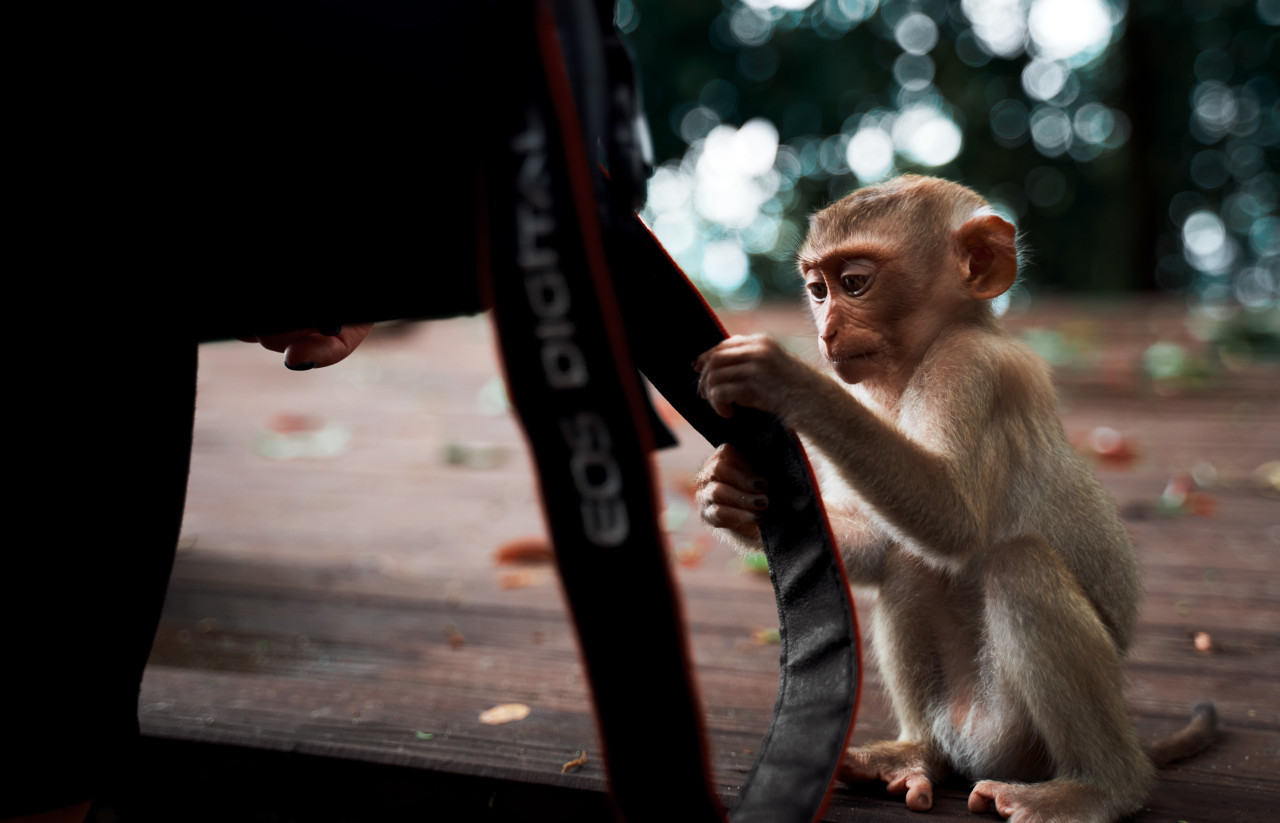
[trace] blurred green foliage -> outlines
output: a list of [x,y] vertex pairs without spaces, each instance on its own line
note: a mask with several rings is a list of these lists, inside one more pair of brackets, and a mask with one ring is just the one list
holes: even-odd
[[1193,305],[1217,310],[1275,309],[1280,286],[1278,61],[1280,57],[1280,0],[694,0],[680,3],[620,0],[616,19],[636,57],[658,165],[644,217],[713,300],[732,308],[798,289],[791,259],[810,213],[854,188],[891,173],[914,171],[957,179],[991,198],[1027,236],[1032,253],[1020,290],[1143,290],[1186,292]]

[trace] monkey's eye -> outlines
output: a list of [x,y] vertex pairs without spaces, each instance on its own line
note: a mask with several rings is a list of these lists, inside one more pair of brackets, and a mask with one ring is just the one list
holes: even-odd
[[818,280],[805,284],[814,299],[819,300],[825,299],[828,293],[826,284],[822,280]]
[[867,291],[872,281],[872,275],[866,274],[853,274],[847,273],[841,276],[841,285],[849,295],[855,297],[860,296]]

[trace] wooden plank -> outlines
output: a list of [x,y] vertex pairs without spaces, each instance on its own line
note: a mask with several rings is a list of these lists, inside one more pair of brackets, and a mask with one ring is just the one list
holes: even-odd
[[[552,804],[559,820],[601,819],[605,774],[573,632],[551,569],[494,567],[493,551],[507,540],[543,533],[531,468],[511,416],[491,410],[497,371],[484,319],[470,319],[381,331],[342,366],[299,375],[284,372],[275,356],[238,343],[204,347],[191,488],[183,542],[140,706],[153,767],[164,774],[175,751],[202,764],[200,791],[221,791],[229,804],[302,820],[333,820],[362,804],[358,793],[337,796],[338,774],[386,787],[385,814],[422,811],[414,783],[459,796],[437,807],[441,819],[470,819],[492,797]],[[1225,375],[1213,390],[1162,396],[1147,393],[1136,379],[1136,361],[1153,334],[1180,335],[1176,311],[1127,303],[1104,312],[1054,304],[1014,321],[1020,328],[1069,326],[1087,315],[1101,354],[1098,366],[1062,375],[1064,426],[1079,441],[1098,425],[1119,428],[1138,442],[1142,455],[1123,472],[1099,468],[1099,476],[1129,517],[1147,584],[1126,689],[1141,734],[1153,735],[1179,726],[1193,701],[1211,697],[1222,712],[1225,735],[1208,753],[1168,770],[1139,821],[1266,820],[1278,807],[1280,756],[1280,501],[1264,495],[1250,475],[1263,461],[1280,459],[1280,381],[1263,368]],[[777,650],[761,632],[777,626],[771,589],[698,526],[686,490],[709,449],[676,420],[681,446],[657,459],[672,551],[701,562],[676,566],[718,787],[732,799],[767,726],[776,692]],[[351,436],[345,449],[329,457],[271,460],[259,446],[280,414],[313,414]],[[1202,463],[1213,463],[1219,474],[1212,517],[1156,515],[1154,506],[1170,477]],[[825,819],[833,821],[919,819],[879,787],[840,787]],[[877,670],[869,655],[855,743],[895,734]],[[237,768],[277,769],[309,787],[262,799],[254,779],[235,789]],[[966,784],[942,786],[931,819],[976,819],[965,810]],[[730,323],[804,335],[802,315],[772,311]],[[529,718],[500,727],[479,723],[481,710],[511,700],[531,706]],[[1213,652],[1195,650],[1194,632],[1210,634]],[[587,762],[569,773],[560,768],[585,748]],[[656,729],[655,780],[661,782],[661,729]],[[637,700],[643,700],[643,661],[637,661]],[[858,595],[864,621],[871,599]],[[327,807],[307,793],[334,797]]]

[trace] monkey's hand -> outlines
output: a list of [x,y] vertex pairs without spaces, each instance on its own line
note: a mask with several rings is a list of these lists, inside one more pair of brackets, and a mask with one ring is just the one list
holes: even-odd
[[696,479],[696,497],[702,519],[710,526],[726,530],[743,539],[745,549],[756,548],[760,533],[756,517],[768,507],[767,485],[764,479],[755,474],[740,453],[730,445],[726,444],[719,447],[703,466]]
[[732,417],[734,405],[758,409],[781,417],[786,412],[793,398],[806,396],[806,382],[824,380],[821,375],[785,351],[776,341],[767,335],[733,336],[700,356],[693,366],[700,373],[699,392],[722,417]]

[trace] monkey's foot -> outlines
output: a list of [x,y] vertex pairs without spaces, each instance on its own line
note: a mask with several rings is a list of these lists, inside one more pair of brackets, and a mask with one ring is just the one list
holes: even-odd
[[993,809],[1012,823],[1113,823],[1136,806],[1113,797],[1109,797],[1082,783],[1059,779],[1042,783],[1022,784],[981,781],[973,789],[968,800],[969,812],[981,813]]
[[932,775],[940,776],[941,766],[922,744],[910,741],[881,741],[847,749],[842,757],[837,777],[845,782],[866,781],[883,781],[891,794],[906,794],[906,804],[912,811],[927,811],[933,806]]

